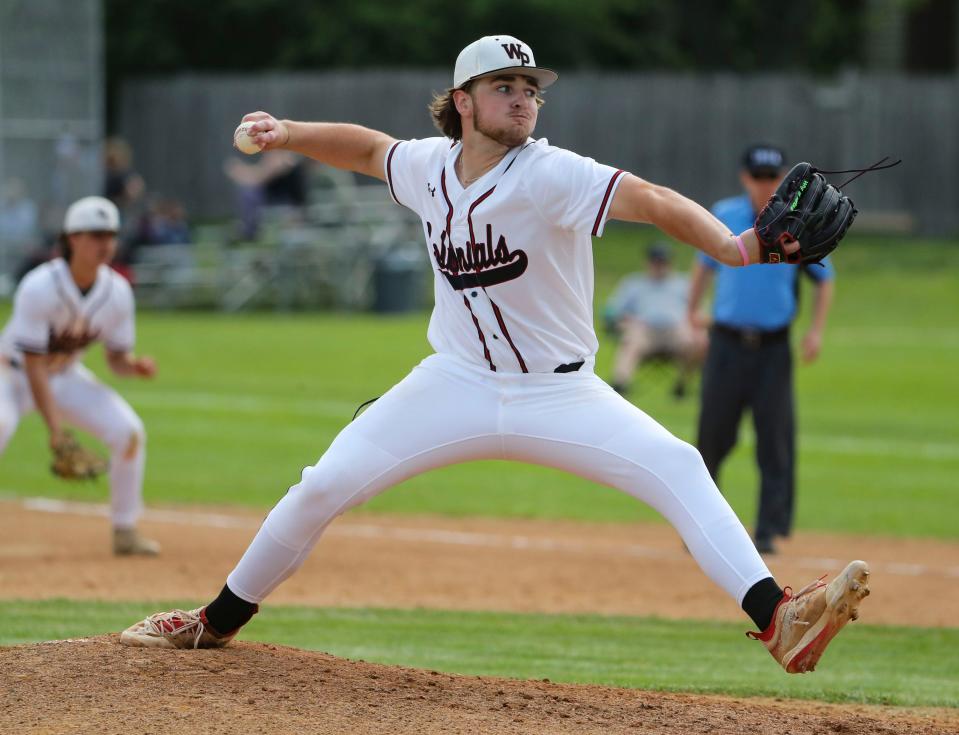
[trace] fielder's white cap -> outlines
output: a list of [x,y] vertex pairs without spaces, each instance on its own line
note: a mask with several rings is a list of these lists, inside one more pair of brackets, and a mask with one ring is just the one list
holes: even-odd
[[114,203],[105,198],[97,196],[88,196],[75,202],[67,209],[64,220],[63,229],[64,234],[72,234],[80,232],[95,232],[100,231],[119,232],[119,212]]
[[461,51],[456,60],[453,79],[453,89],[459,88],[471,80],[495,74],[520,74],[535,78],[542,89],[554,83],[559,76],[549,69],[537,68],[531,47],[514,37],[505,35],[483,37],[470,44]]

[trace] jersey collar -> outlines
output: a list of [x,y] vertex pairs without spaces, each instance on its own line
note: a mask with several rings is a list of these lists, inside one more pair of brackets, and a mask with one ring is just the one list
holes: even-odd
[[108,267],[101,265],[98,269],[95,282],[87,292],[83,294],[74,280],[68,262],[61,257],[53,261],[54,276],[58,289],[63,297],[67,299],[71,306],[78,310],[85,305],[98,299],[108,285],[108,280],[106,271]]
[[472,194],[477,191],[484,191],[503,174],[524,148],[537,141],[529,137],[526,142],[509,150],[504,156],[499,163],[474,182],[464,188],[461,184],[455,170],[455,164],[462,152],[462,141],[456,142],[448,152],[445,163],[447,187],[452,198],[457,199],[465,193]]

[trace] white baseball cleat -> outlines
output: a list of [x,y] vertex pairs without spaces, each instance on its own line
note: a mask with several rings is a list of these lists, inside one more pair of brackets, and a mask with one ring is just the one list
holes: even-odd
[[143,536],[134,528],[113,528],[113,553],[118,556],[138,555],[149,556],[157,556],[160,552],[161,548],[159,543]]
[[828,585],[820,578],[793,596],[789,587],[784,588],[785,595],[778,604],[769,627],[761,633],[749,632],[747,636],[761,641],[788,673],[803,673],[813,670],[829,643],[847,623],[858,618],[859,603],[870,593],[868,585],[869,569],[865,561],[853,561]]
[[194,648],[216,648],[226,646],[238,631],[225,635],[216,634],[210,627],[205,615],[205,608],[198,608],[191,611],[176,610],[152,615],[128,628],[121,634],[120,641],[124,645],[136,647],[154,647],[179,649]]

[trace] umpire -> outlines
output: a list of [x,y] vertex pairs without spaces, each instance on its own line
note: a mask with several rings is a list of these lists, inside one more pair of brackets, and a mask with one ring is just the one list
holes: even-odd
[[[812,266],[758,264],[737,268],[724,265],[702,254],[695,264],[690,283],[689,318],[694,327],[710,325],[708,350],[703,375],[697,445],[714,480],[718,483],[719,467],[736,444],[740,418],[747,407],[752,413],[756,437],[756,454],[761,480],[754,540],[759,553],[774,553],[776,536],[789,537],[793,523],[795,472],[795,412],[789,328],[797,313],[800,269],[815,282],[812,323],[800,346],[804,362],[813,362],[819,354],[824,329],[834,292],[834,271],[828,260]],[[746,193],[716,202],[712,212],[735,233],[751,228],[760,210],[774,193],[785,172],[785,153],[773,145],[752,145],[744,152],[740,180]],[[711,320],[698,313],[700,304],[711,281],[716,279]]]

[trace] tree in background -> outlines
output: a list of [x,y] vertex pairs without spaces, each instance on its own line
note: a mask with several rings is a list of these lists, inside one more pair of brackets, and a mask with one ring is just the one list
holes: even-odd
[[816,0],[775,6],[756,0],[727,0],[721,4],[698,0],[590,0],[474,0],[464,3],[430,0],[397,3],[393,0],[216,0],[204,4],[189,0],[105,0],[108,91],[116,92],[122,78],[199,71],[449,67],[461,48],[482,34],[509,33],[534,44],[540,60],[563,71],[591,69],[733,72],[790,71],[828,75],[848,67],[948,72],[956,67],[959,32],[958,0]]
[[680,0],[670,3],[649,0],[475,0],[464,4],[435,0],[401,3],[390,0],[357,0],[347,3],[319,0],[220,0],[206,4],[185,0],[131,3],[125,0],[106,0],[108,74],[113,80],[120,76],[167,73],[185,70],[291,69],[353,67],[446,67],[465,44],[483,34],[508,33],[535,43],[538,54],[563,69],[598,68],[686,70],[803,70],[829,72],[861,60],[864,0],[818,0],[775,7],[752,0],[735,0],[717,5],[700,0]]

